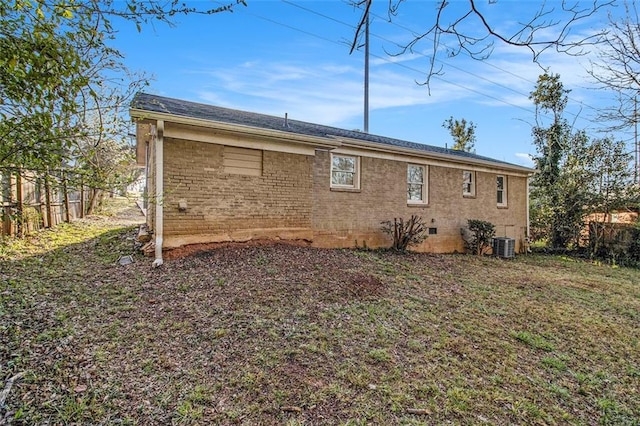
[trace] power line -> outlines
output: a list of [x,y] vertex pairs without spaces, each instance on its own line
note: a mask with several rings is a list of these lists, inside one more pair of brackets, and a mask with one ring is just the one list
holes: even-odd
[[[519,95],[528,98],[529,94],[521,92],[513,88],[449,63],[436,59],[436,61],[444,66],[454,69],[478,79],[485,81],[491,84]],[[530,109],[511,103],[499,98],[465,86],[460,84],[450,82],[438,75],[434,75],[434,79],[456,86],[477,94],[497,101],[506,105],[518,108],[533,114],[536,113]],[[293,2],[288,0],[281,0],[283,3],[342,25],[352,30],[356,30],[355,26],[325,14]],[[484,64],[535,86],[536,83],[519,75],[486,61],[480,61]],[[373,56],[386,62],[397,65],[421,74],[425,72],[392,60],[372,54]],[[587,118],[583,117],[578,114],[566,111],[568,115],[585,121],[597,127],[605,128],[604,124],[599,123]],[[417,32],[394,21],[387,20],[371,11],[371,15],[390,23],[413,34]],[[405,47],[378,34],[370,33],[376,38],[394,45],[401,49]],[[588,108],[594,111],[598,111],[597,108],[577,100],[569,97],[569,99],[580,105]],[[416,55],[427,58],[429,58],[429,56],[419,52],[411,52]],[[313,36],[327,40],[336,43],[336,40],[329,40],[315,34]],[[443,47],[448,47],[445,43]]]
[[[535,85],[537,82],[524,77],[487,61],[478,61],[485,65],[510,75],[525,82]],[[502,85],[499,83],[494,82],[455,66],[451,64],[436,60],[438,62],[446,66],[466,72],[471,75],[476,76],[504,88],[509,89],[524,96],[528,96],[528,94],[524,94]],[[418,33],[412,29],[398,23],[392,20],[387,20],[379,15],[372,13],[373,16],[386,21],[391,24],[414,34]],[[585,104],[581,101],[568,97],[571,100],[592,110],[598,112],[597,108],[587,104]],[[444,47],[453,50],[455,50],[443,42],[439,43]],[[469,53],[465,51],[461,51],[462,54],[473,59]],[[389,41],[400,48],[404,48],[405,47],[392,41]],[[433,39],[429,38],[427,39],[433,41]],[[584,119],[584,120],[591,121],[591,120]],[[577,115],[569,113],[571,115]],[[390,40],[385,39],[386,41]]]
[[[505,100],[459,83],[455,83],[444,78],[438,75],[434,75],[433,78],[440,81],[445,84],[453,86],[497,102],[526,112],[532,115],[536,114],[534,110]],[[289,24],[244,10],[245,13],[254,17],[291,30],[331,43],[347,47],[349,43],[346,40],[341,42],[313,32],[299,28]],[[281,2],[326,19],[355,30],[355,26],[325,14],[287,0],[281,0]],[[479,75],[475,74],[464,69],[441,61],[437,61],[444,65],[458,70],[462,72],[512,92],[521,96],[529,96],[510,87],[506,86]],[[372,57],[419,74],[424,74],[424,71],[390,59],[389,58],[370,53]],[[599,125],[591,120],[584,118],[577,114],[567,112],[568,115],[581,119],[597,127],[604,127],[604,125]],[[372,33],[373,36],[381,40],[386,41],[399,47],[403,47],[396,43],[382,36]],[[507,73],[511,75],[515,74],[494,65],[484,62],[494,68]],[[408,31],[413,32],[411,29],[401,26],[396,23],[395,25]],[[422,53],[417,52],[414,54],[424,57],[429,57]],[[520,79],[529,82],[529,80],[516,75]],[[596,110],[595,108],[589,106],[589,108]],[[379,15],[373,15],[379,17]]]
[[[528,97],[528,94],[523,93],[516,90],[511,87],[507,86],[471,72],[462,68],[436,59],[436,62],[457,70],[505,89],[522,96]],[[353,30],[357,29],[355,26],[324,14],[287,0],[281,0],[282,2],[321,17],[343,25]],[[381,40],[393,44],[399,48],[403,48],[403,46],[387,38],[371,32],[371,35]],[[515,74],[504,70],[496,66],[493,67],[529,82],[528,80],[518,76]],[[413,32],[411,29],[396,24],[392,21],[389,22],[408,31]],[[414,54],[427,58],[429,57],[422,53],[416,52]],[[374,13],[371,13],[372,16],[385,19]],[[423,75],[424,71],[418,71]],[[391,63],[395,61],[387,61]]]
[[[434,78],[439,80],[446,84],[454,86],[499,102],[509,106],[524,110],[529,113],[534,113],[534,111],[480,91],[463,85],[458,83],[454,83],[439,76],[434,76]],[[318,39],[340,45],[345,45],[347,44],[293,26],[276,20],[252,13],[246,12],[252,16],[283,27],[311,36]],[[287,0],[281,0],[282,2],[346,26],[355,31],[355,27],[349,24],[321,13],[297,4],[291,2]],[[414,72],[422,75],[424,71],[376,54],[370,53],[372,57]],[[460,71],[464,72],[476,78],[485,80],[490,83],[498,85],[500,84],[480,76],[476,75],[460,68]],[[522,95],[522,93],[516,91],[506,86],[502,86],[506,89],[518,94]],[[371,35],[383,40],[390,41],[382,37],[372,33]],[[427,55],[420,54],[422,57]]]

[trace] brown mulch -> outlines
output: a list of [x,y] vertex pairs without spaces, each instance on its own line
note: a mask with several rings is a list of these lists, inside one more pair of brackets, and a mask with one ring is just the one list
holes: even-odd
[[191,244],[175,248],[167,249],[163,251],[163,259],[168,260],[174,260],[190,256],[196,254],[219,249],[230,248],[253,247],[263,247],[285,245],[299,247],[310,247],[311,243],[305,240],[286,240],[264,239],[256,239],[243,242],[229,242],[207,243]]

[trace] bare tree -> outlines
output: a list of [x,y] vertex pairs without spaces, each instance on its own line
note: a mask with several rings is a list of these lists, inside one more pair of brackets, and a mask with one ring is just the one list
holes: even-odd
[[603,111],[600,118],[612,123],[611,130],[620,130],[632,128],[636,124],[637,118],[637,99],[640,94],[640,20],[637,7],[635,3],[625,3],[625,18],[618,20],[611,16],[609,29],[598,53],[598,61],[593,61],[589,73],[603,89],[614,91],[618,101],[612,108]]
[[403,218],[394,218],[393,222],[389,220],[381,222],[381,230],[385,233],[392,236],[393,240],[392,249],[396,251],[405,252],[410,245],[417,245],[424,241],[428,236],[427,234],[428,230],[422,218],[416,215],[412,215],[409,220],[405,222]]
[[[514,7],[512,2],[513,19],[519,22],[513,30],[507,30],[501,17],[492,15],[490,8],[498,8],[501,2],[497,0],[488,0],[486,7],[473,0],[451,2],[446,0],[437,1],[432,16],[425,16],[425,31],[414,34],[411,40],[400,47],[400,51],[392,54],[399,55],[416,51],[421,45],[428,44],[432,52],[424,84],[428,86],[433,76],[442,74],[442,67],[437,65],[440,55],[451,57],[462,53],[478,60],[485,60],[493,53],[496,42],[529,50],[534,63],[539,63],[541,54],[548,50],[574,55],[586,55],[588,47],[599,42],[604,35],[604,30],[584,37],[574,37],[572,30],[575,24],[614,4],[616,0],[592,0],[588,2],[567,1],[557,2],[540,2],[539,8],[529,15],[525,17],[519,4]],[[369,14],[371,0],[351,0],[351,4],[365,9],[357,28],[353,47]],[[392,22],[405,0],[388,0],[388,20]]]

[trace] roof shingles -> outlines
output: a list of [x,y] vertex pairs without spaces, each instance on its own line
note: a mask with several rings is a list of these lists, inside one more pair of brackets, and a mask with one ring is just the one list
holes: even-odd
[[531,170],[524,167],[471,153],[371,134],[352,130],[348,130],[301,121],[288,119],[285,121],[284,117],[279,117],[221,107],[149,94],[140,92],[136,94],[131,104],[131,108],[145,111],[162,113],[225,123],[286,132],[310,136],[329,138],[344,138],[371,143],[385,145],[450,156],[491,163],[519,168],[524,171]]

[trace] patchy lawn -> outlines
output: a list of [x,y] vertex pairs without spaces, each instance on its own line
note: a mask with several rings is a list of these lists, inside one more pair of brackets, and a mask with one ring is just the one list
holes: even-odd
[[513,261],[458,255],[399,255],[386,252],[318,249],[280,244],[244,246],[235,245],[168,261],[160,269],[150,269],[151,260],[135,254],[135,264],[117,266],[118,257],[133,253],[135,231],[130,210],[124,215],[83,220],[22,242],[0,243],[0,392],[18,374],[0,411],[0,424],[244,424],[249,425],[516,424],[640,424],[640,271],[595,265],[556,257],[520,256]]

